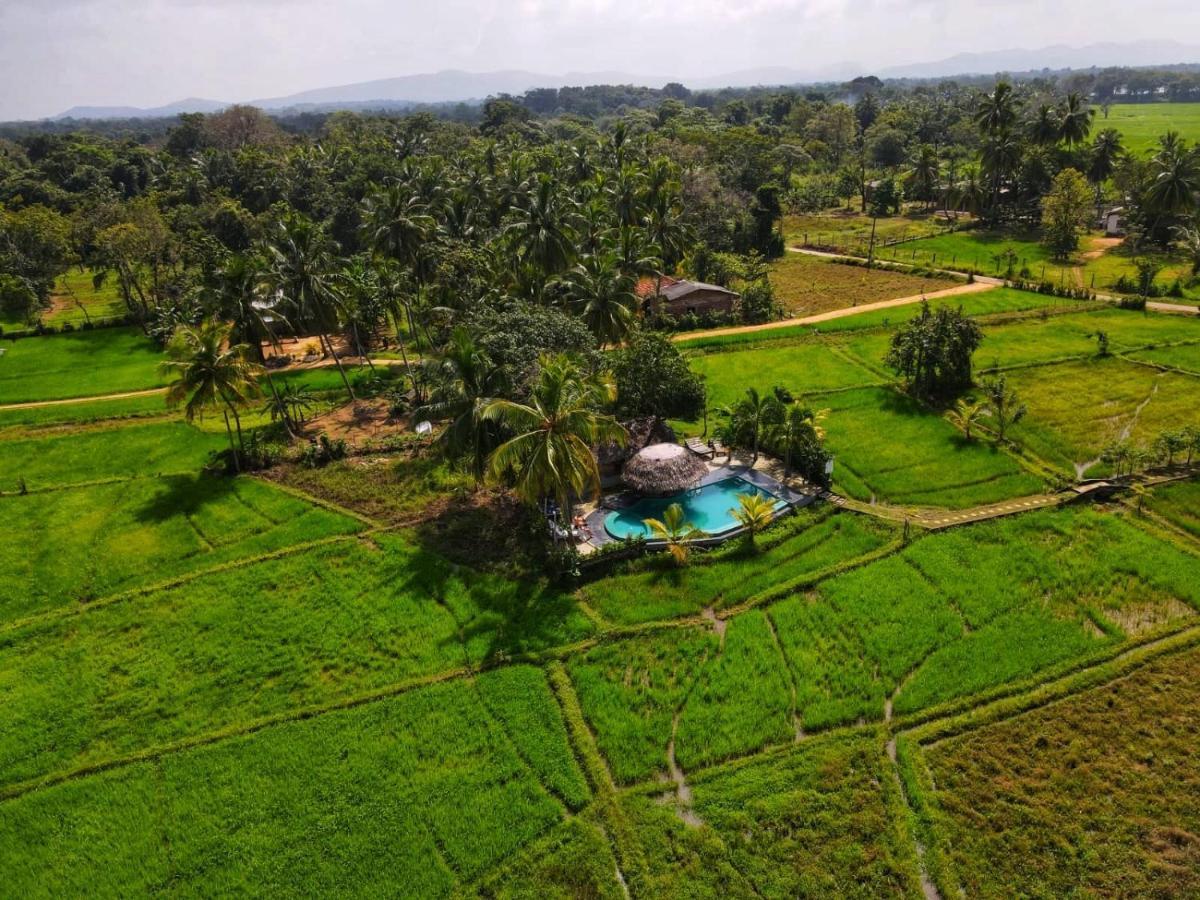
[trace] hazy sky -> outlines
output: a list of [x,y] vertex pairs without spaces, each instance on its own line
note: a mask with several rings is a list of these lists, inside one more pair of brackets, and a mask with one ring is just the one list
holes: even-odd
[[548,73],[608,70],[690,77],[766,65],[784,65],[807,70],[849,61],[859,63],[863,72],[889,64],[936,60],[964,51],[1163,38],[1191,41],[1200,30],[1200,4],[1193,0],[1043,0],[555,0],[71,0],[0,0],[0,120],[51,115],[77,104],[154,106],[192,95],[231,101],[289,94],[311,88],[452,68],[480,71],[513,67]]

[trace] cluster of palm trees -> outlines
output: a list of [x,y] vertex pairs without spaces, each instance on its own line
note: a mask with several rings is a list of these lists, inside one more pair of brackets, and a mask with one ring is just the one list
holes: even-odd
[[1024,419],[1029,411],[1016,389],[1008,384],[1006,376],[1002,374],[995,378],[986,380],[982,383],[982,397],[970,396],[959,399],[947,415],[950,421],[962,431],[967,442],[974,440],[974,433],[986,419],[991,421],[1000,442],[1005,442],[1010,428]]
[[[688,564],[693,546],[711,536],[686,519],[686,512],[680,503],[672,503],[664,510],[662,518],[646,518],[644,522],[653,540],[662,542],[676,565],[681,567]],[[748,548],[756,550],[756,536],[774,520],[776,512],[774,498],[758,492],[738,495],[738,506],[728,511],[741,528]]]
[[791,397],[788,392],[780,388],[764,393],[751,386],[736,403],[720,411],[727,418],[725,433],[730,444],[752,451],[752,461],[756,462],[763,446],[768,446],[784,460],[789,470],[799,458],[810,455],[814,449],[819,450],[826,433],[822,424],[830,410],[817,410]]

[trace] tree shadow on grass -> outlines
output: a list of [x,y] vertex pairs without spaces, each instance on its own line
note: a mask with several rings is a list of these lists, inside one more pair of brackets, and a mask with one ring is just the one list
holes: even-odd
[[220,501],[235,491],[235,482],[233,478],[197,474],[165,476],[157,479],[160,487],[146,503],[135,512],[135,520],[145,523],[159,523],[183,516],[191,516],[208,504]]

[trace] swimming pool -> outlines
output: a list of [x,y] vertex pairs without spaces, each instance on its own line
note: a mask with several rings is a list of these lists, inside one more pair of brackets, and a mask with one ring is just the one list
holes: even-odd
[[685,521],[714,536],[736,529],[739,525],[731,512],[739,507],[738,496],[757,495],[775,499],[777,512],[789,505],[770,492],[738,476],[732,476],[719,481],[665,498],[644,498],[625,508],[611,512],[604,519],[605,530],[613,537],[619,539],[650,535],[650,529],[643,523],[646,518],[662,519],[664,511],[673,503],[679,503],[683,508]]

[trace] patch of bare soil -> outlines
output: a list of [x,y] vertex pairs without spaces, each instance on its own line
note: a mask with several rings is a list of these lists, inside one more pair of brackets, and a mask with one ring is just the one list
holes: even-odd
[[1120,609],[1103,611],[1104,616],[1128,635],[1139,635],[1171,621],[1196,615],[1194,610],[1188,605],[1174,597],[1166,597],[1160,602],[1150,602],[1127,605]]
[[376,398],[352,402],[330,412],[313,418],[306,423],[304,430],[306,436],[315,437],[323,433],[334,439],[343,439],[352,447],[359,448],[408,431],[410,421],[405,417],[393,417],[390,412],[390,405],[386,399]]
[[1081,258],[1088,261],[1098,259],[1110,250],[1118,246],[1122,243],[1123,239],[1118,237],[1099,237],[1090,239],[1088,243],[1090,248],[1081,254]]

